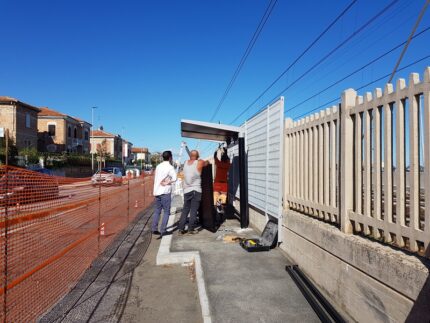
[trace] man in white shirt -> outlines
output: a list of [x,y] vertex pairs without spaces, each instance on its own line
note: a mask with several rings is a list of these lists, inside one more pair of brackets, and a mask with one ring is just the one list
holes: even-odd
[[[151,229],[153,234],[158,234],[161,236],[169,234],[166,230],[168,220],[170,215],[171,199],[172,183],[176,181],[177,177],[175,170],[171,163],[172,161],[172,155],[171,151],[164,151],[162,155],[164,161],[158,165],[155,170],[154,187],[153,194],[155,198],[155,208],[154,212],[152,225]],[[162,209],[164,212],[160,231],[158,231],[159,220]]]

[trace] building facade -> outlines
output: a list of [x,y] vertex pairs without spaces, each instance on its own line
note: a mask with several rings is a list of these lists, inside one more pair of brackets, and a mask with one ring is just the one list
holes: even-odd
[[45,107],[41,107],[38,117],[38,147],[40,151],[55,152],[65,152],[88,153],[90,152],[90,142],[89,137],[91,126],[91,124],[82,120]]
[[129,141],[124,139],[122,141],[123,146],[122,155],[123,164],[127,165],[128,164],[133,160],[132,149],[133,144]]
[[150,154],[148,148],[145,148],[136,147],[132,148],[132,158],[135,163],[141,161],[145,164],[150,164]]
[[0,127],[9,130],[9,134],[10,138],[16,146],[18,150],[25,148],[37,148],[37,141],[38,137],[37,132],[37,116],[40,110],[39,108],[35,107],[11,97],[0,96]]
[[91,153],[96,154],[102,149],[104,154],[106,154],[113,158],[118,160],[122,160],[123,156],[123,140],[120,135],[115,135],[107,132],[103,130],[103,127],[101,127],[97,130],[92,131],[90,139],[91,147]]

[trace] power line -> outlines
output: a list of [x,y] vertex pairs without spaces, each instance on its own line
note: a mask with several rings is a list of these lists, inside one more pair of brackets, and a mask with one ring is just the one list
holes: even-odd
[[[280,92],[272,99],[269,101],[271,102],[281,95],[286,91],[296,84],[308,74],[346,44],[376,20],[381,16],[396,3],[400,0],[393,0],[386,6],[373,16],[344,40],[335,47],[324,56],[317,62],[308,69],[303,73],[295,80]],[[249,109],[256,101],[249,106],[230,123],[233,123]]]
[[[372,49],[374,45],[379,44],[384,40],[391,37],[390,35],[395,34],[397,30],[403,28],[406,23],[410,21],[410,18],[416,19],[416,13],[411,15],[405,16],[405,8],[411,6],[412,2],[405,2],[395,8],[387,14],[376,23],[367,29],[367,32],[353,42],[340,53],[336,54],[336,58],[324,64],[324,67],[335,65],[333,69],[329,71],[324,70],[324,72],[313,73],[308,79],[316,79],[312,82],[303,84],[302,87],[306,88],[319,83],[324,79],[325,79],[343,66],[349,66],[352,59],[356,57],[361,57],[363,52]],[[379,33],[378,30],[381,26],[386,25],[391,19],[395,19],[398,14],[402,16],[395,20],[395,24],[392,28],[390,27],[388,33]],[[374,40],[365,45],[363,41],[370,37],[377,35],[377,39]],[[344,56],[346,60],[339,65],[338,64]],[[348,53],[354,53],[354,56],[347,56]],[[296,91],[289,94],[289,98],[294,93],[298,91],[297,89]],[[400,19],[406,17],[406,19]]]
[[[306,53],[325,35],[349,10],[358,0],[353,0],[327,27],[312,41],[312,42],[283,72],[264,90],[237,118],[238,118],[257,102],[265,93],[269,90],[288,72]],[[236,121],[235,119],[232,123]]]
[[258,38],[266,23],[272,12],[274,7],[276,4],[277,0],[270,0],[270,1],[249,43],[237,67],[236,68],[234,73],[230,81],[219,102],[210,120],[211,122],[215,118],[225,100],[229,93],[241,70],[245,62],[252,50]]
[[[340,101],[341,97],[336,97],[336,98],[329,101],[313,109],[307,111],[301,115],[295,118],[297,119],[302,118],[310,113],[318,110],[322,108],[326,107],[330,104],[337,101]],[[391,75],[391,73],[389,73],[385,75],[378,78],[355,89],[357,91],[361,90],[373,84],[382,80]],[[397,70],[397,72],[399,72],[419,63],[425,60],[430,58],[430,54],[429,54]]]
[[426,1],[418,16],[415,24],[401,53],[399,58],[398,59],[390,77],[388,81],[390,83],[392,80],[400,63],[403,58],[410,43],[413,38],[413,36],[420,23],[423,16],[430,2],[430,0],[426,0]]
[[[407,42],[405,41],[404,41],[386,52],[357,69],[345,76],[330,85],[302,101],[290,108],[285,111],[285,112],[289,112],[293,110],[314,98],[347,79],[368,67],[381,59],[390,54],[402,46]],[[412,39],[420,36],[426,32],[430,30],[430,27],[428,27],[423,30],[412,37]]]

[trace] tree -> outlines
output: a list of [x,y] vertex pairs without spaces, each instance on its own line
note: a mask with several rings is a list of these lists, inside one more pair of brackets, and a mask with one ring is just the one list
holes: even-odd
[[104,158],[109,156],[108,151],[106,139],[105,139],[99,144],[97,144],[96,151],[97,156]]
[[[15,164],[16,162],[16,156],[18,156],[18,151],[16,146],[11,138],[9,138],[8,143],[8,163],[11,164]],[[6,139],[4,138],[0,138],[1,139],[0,150],[0,164],[5,164],[6,152]]]
[[106,158],[110,158],[110,154],[108,152],[107,143],[105,138],[100,144],[97,144],[96,151],[97,159],[99,163],[99,169],[103,168],[102,167],[102,163],[104,162],[105,163]]

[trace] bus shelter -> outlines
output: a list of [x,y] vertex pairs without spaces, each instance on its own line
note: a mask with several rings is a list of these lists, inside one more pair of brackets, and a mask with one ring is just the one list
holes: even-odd
[[[245,135],[239,127],[229,125],[190,120],[181,120],[181,137],[197,139],[221,143],[224,142],[228,145],[234,143],[238,143],[239,181],[239,198],[240,202],[239,213],[239,218],[242,229],[249,226],[248,200],[247,177],[247,169],[245,143]],[[204,186],[211,188],[212,184],[207,181],[203,180],[202,185],[203,190],[202,199],[202,219],[203,227],[212,231],[216,231],[216,225],[213,216],[214,211],[213,207],[213,203],[209,202],[214,200],[210,197],[212,190],[205,190]],[[232,204],[233,200],[228,202]]]

